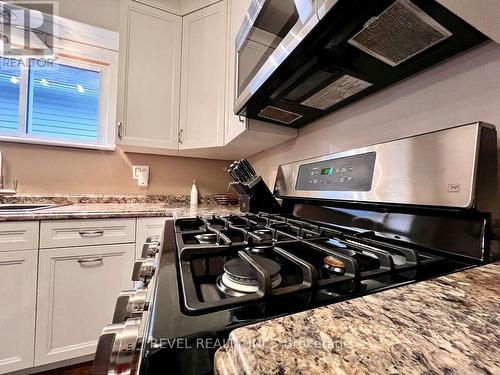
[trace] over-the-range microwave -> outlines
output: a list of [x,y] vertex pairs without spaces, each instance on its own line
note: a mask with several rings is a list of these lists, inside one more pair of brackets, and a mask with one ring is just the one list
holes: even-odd
[[294,127],[298,127],[469,49],[487,40],[484,35],[434,0],[253,0],[236,39],[236,87],[235,113],[251,118]]

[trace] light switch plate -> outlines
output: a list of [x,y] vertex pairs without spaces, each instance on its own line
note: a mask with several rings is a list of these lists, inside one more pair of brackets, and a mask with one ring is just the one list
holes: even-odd
[[149,171],[150,167],[148,166],[139,166],[133,165],[132,170],[133,174],[132,178],[135,180],[138,180],[140,174],[149,174]]

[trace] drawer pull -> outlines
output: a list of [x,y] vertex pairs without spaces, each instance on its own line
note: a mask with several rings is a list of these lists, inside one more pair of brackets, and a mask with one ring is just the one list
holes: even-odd
[[94,231],[79,231],[79,235],[82,237],[99,237],[104,235],[104,230],[102,229]]
[[100,257],[92,258],[80,258],[76,261],[81,264],[88,263],[102,262],[103,261],[103,257],[101,255]]

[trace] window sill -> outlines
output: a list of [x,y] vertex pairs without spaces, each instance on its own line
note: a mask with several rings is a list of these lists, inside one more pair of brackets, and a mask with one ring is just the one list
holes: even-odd
[[109,145],[96,144],[88,143],[75,143],[68,141],[63,141],[51,140],[32,138],[23,138],[0,135],[0,142],[10,142],[19,143],[40,145],[62,147],[73,148],[88,149],[106,151],[115,151],[116,147],[117,146],[113,144]]

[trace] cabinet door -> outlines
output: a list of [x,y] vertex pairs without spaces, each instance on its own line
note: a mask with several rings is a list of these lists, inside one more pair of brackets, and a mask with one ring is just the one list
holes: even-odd
[[178,145],[179,104],[180,85],[181,37],[182,18],[178,16],[147,6],[132,2],[124,2],[122,19],[125,31],[121,34],[120,57],[121,79],[119,92],[121,96],[118,118],[122,121],[118,142],[125,145],[177,150]]
[[37,250],[0,252],[0,295],[2,299],[0,306],[0,374],[27,368],[33,366],[33,360],[35,333],[36,282],[37,268]]
[[37,329],[35,353],[35,366],[95,353],[98,336],[104,326],[111,323],[116,299],[121,290],[130,288],[135,244],[120,244],[118,245],[108,245],[40,250],[39,263],[37,313],[36,325]]
[[180,149],[186,149],[222,146],[224,142],[225,94],[226,12],[227,2],[224,0],[183,17],[182,65],[181,86],[181,113],[180,118],[181,140]]
[[161,218],[141,218],[137,219],[136,250],[136,259],[141,258],[142,249],[147,237],[152,236],[160,236],[163,234],[165,227],[165,221],[168,220],[165,217]]
[[228,35],[229,39],[227,43],[227,52],[226,97],[226,111],[225,134],[225,142],[226,144],[246,130],[246,118],[244,117],[235,115],[234,110],[234,104],[237,93],[237,89],[236,82],[237,78],[236,63],[236,38],[245,17],[249,9],[252,0],[228,0]]

